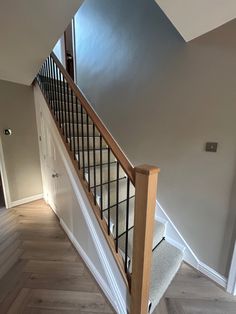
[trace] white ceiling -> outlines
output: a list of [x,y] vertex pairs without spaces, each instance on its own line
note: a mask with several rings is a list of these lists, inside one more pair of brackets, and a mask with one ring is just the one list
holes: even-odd
[[185,41],[189,41],[214,29],[222,25],[231,20],[236,18],[236,0],[155,0],[185,40]]
[[76,12],[83,0],[0,0],[0,79],[29,85],[31,84],[41,65],[44,60],[49,54],[57,41]]

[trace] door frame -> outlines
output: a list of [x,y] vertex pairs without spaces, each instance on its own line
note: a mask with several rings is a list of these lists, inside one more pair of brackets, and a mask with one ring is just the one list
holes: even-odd
[[71,22],[72,30],[72,41],[73,55],[74,71],[74,82],[77,83],[77,76],[76,57],[77,57],[76,54],[75,39],[75,19],[74,16]]
[[[70,26],[71,30],[71,34],[72,49],[73,67],[73,79],[75,83],[77,79],[76,61],[76,57],[75,40],[75,22],[73,17],[68,27]],[[63,36],[64,53],[65,59],[65,67],[67,71],[67,52],[66,35],[66,29]]]
[[6,170],[4,156],[1,137],[0,135],[0,171],[2,183],[3,189],[3,191],[5,203],[6,208],[10,208],[11,206],[11,201],[10,196],[9,185]]
[[231,265],[228,279],[227,288],[227,292],[236,296],[236,242],[235,240],[234,250]]

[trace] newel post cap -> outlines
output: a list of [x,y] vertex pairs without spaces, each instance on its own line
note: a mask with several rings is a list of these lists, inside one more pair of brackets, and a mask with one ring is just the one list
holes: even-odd
[[146,175],[151,175],[158,174],[160,172],[160,168],[159,168],[155,166],[144,164],[136,167],[135,168],[135,173],[138,173]]

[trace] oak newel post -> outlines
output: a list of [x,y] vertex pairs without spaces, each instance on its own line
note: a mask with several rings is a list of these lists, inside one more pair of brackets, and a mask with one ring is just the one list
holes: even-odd
[[134,227],[133,249],[131,287],[131,295],[130,314],[147,314],[148,310],[150,279],[151,272],[152,252],[153,233],[155,209],[157,189],[157,182],[159,169],[155,167],[146,165],[143,165],[135,168],[135,185],[136,189],[135,202]]

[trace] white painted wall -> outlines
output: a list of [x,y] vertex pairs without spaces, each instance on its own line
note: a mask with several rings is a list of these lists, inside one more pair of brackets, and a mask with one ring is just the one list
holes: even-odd
[[[35,88],[35,101],[38,131],[41,136],[40,147],[41,165],[43,180],[44,196],[58,216],[63,227],[79,252],[113,306],[119,314],[125,314],[129,296],[128,292],[122,277],[112,255],[91,207],[76,173],[71,162],[63,142],[60,137],[40,90],[37,85]],[[58,178],[52,179],[52,173],[58,173]]]
[[[134,165],[145,163],[157,165],[161,168],[158,195],[159,202],[197,256],[199,260],[227,278],[232,251],[233,229],[236,218],[235,206],[236,202],[235,166],[236,154],[236,96],[235,81],[236,65],[235,61],[236,49],[235,33],[236,21],[227,24],[223,27],[191,42],[186,44],[153,0],[119,1],[87,0],[75,16],[78,84],[129,158]],[[204,148],[206,141],[216,141],[220,144],[217,153],[205,153]]]
[[236,18],[236,4],[235,0],[197,0],[155,0],[176,28],[186,41],[189,41],[210,31]]

